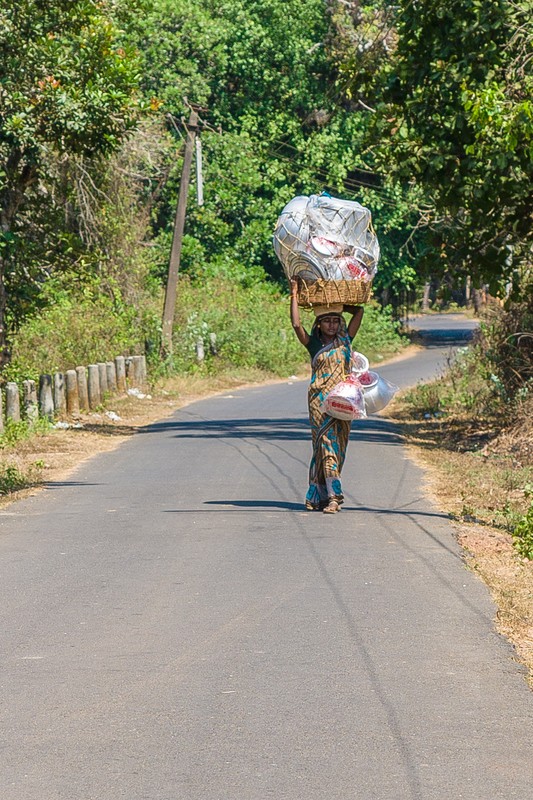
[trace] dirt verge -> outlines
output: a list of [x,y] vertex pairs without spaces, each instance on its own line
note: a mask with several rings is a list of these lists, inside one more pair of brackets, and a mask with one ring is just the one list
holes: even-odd
[[[497,630],[509,639],[515,649],[517,660],[527,667],[529,684],[533,689],[533,562],[519,556],[509,530],[510,506],[524,513],[527,500],[522,487],[533,479],[531,460],[531,442],[526,431],[509,430],[496,436],[490,424],[467,419],[445,420],[415,420],[407,418],[400,398],[391,415],[402,427],[410,457],[424,470],[427,489],[440,509],[448,513],[457,538],[464,550],[466,563],[487,584],[497,608],[496,623]],[[524,420],[521,427],[530,425],[531,421]]]

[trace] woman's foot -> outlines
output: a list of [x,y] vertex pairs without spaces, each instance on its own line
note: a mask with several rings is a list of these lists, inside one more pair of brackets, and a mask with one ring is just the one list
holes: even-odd
[[322,508],[322,506],[314,505],[311,501],[307,500],[305,502],[305,509],[309,511],[320,511]]
[[334,499],[330,499],[327,506],[324,506],[323,513],[332,514],[336,513],[340,511],[341,507],[338,501]]

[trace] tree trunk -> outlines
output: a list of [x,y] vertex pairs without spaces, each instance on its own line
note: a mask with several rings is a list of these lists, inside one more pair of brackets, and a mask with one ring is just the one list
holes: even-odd
[[471,277],[469,274],[466,278],[465,287],[465,303],[467,308],[470,308],[472,304],[472,297],[471,299],[472,292],[471,281]]
[[424,289],[422,303],[422,311],[428,312],[430,308],[430,297],[431,283],[427,281],[424,285]]
[[5,260],[0,254],[0,370],[9,362],[10,356],[9,350],[7,344],[7,335],[5,323],[6,319],[7,301],[7,296],[5,284]]
[[8,345],[8,333],[6,329],[6,315],[8,303],[8,299],[5,282],[8,258],[5,254],[9,246],[9,235],[12,231],[15,219],[27,191],[31,184],[35,182],[37,174],[35,166],[23,163],[23,154],[20,150],[14,149],[7,159],[5,167],[5,184],[0,194],[0,237],[3,241],[3,256],[0,249],[0,369],[10,361],[10,351]]

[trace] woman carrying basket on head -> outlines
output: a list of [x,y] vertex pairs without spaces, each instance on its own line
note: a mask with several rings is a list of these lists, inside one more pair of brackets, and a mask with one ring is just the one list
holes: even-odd
[[[301,324],[298,303],[298,282],[291,279],[291,323],[299,340],[307,349],[311,356],[312,374],[308,395],[309,415],[312,431],[313,453],[310,468],[310,485],[306,496],[305,505],[308,510],[321,510],[325,513],[335,513],[340,509],[343,499],[340,477],[346,453],[351,424],[350,420],[338,420],[321,413],[321,405],[326,396],[350,371],[351,343],[360,327],[364,310],[362,306],[351,306],[333,305],[313,308],[316,318],[309,335]],[[342,316],[343,310],[353,315],[347,326]]]

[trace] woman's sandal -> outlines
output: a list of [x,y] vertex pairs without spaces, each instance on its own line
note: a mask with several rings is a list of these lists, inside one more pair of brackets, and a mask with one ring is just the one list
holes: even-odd
[[332,514],[336,513],[342,509],[338,501],[334,499],[331,499],[326,507],[325,506],[322,512],[328,514]]

